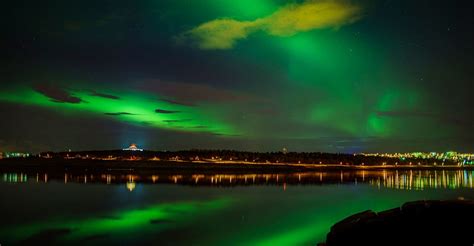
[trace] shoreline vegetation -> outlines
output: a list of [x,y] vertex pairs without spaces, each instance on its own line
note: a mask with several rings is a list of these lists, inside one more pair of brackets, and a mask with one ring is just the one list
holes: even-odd
[[26,171],[31,170],[58,171],[68,170],[69,171],[165,171],[178,172],[206,172],[259,173],[274,173],[309,172],[314,171],[353,170],[437,170],[474,170],[474,166],[466,165],[362,165],[340,164],[313,164],[291,163],[268,163],[233,161],[216,161],[212,162],[202,161],[162,160],[113,160],[91,159],[60,159],[56,158],[46,159],[34,157],[32,158],[18,158],[4,159],[0,160],[0,170]]
[[122,150],[70,151],[64,152],[44,152],[34,156],[0,159],[0,170],[25,171],[29,170],[48,171],[78,171],[149,172],[192,172],[215,173],[219,172],[226,173],[285,173],[340,170],[430,170],[474,170],[474,165],[462,165],[459,159],[444,158],[440,160],[435,158],[399,158],[354,154],[311,152],[269,152],[265,153],[225,150],[197,150],[175,151],[153,151],[138,149],[133,143],[130,148]]
[[286,190],[287,185],[295,185],[350,184],[366,183],[374,186],[401,189],[448,188],[473,188],[472,178],[474,174],[474,168],[457,166],[357,166],[333,164],[265,164],[188,162],[182,161],[153,161],[147,160],[135,161],[113,160],[84,160],[76,159],[70,160],[29,158],[31,159],[8,159],[0,160],[0,182],[13,183],[35,182],[40,183],[56,182],[90,184],[100,183],[105,184],[126,184],[127,189],[131,191],[135,188],[136,183],[157,184],[173,184],[197,186],[223,186],[276,185]]

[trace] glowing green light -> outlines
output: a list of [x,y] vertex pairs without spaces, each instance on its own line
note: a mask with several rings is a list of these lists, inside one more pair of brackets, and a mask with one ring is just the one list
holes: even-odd
[[[111,91],[115,94],[120,95],[120,100],[113,99],[91,95],[90,92],[83,90],[73,92],[74,96],[81,98],[82,102],[78,103],[62,103],[56,102],[29,87],[18,87],[10,91],[2,91],[0,95],[0,100],[11,102],[35,105],[57,110],[65,114],[83,113],[88,113],[104,117],[129,123],[182,131],[208,132],[226,135],[233,135],[237,134],[236,129],[231,125],[220,120],[214,116],[213,111],[218,110],[218,107],[213,108],[212,106],[190,107],[168,103],[160,100],[156,95],[134,91]],[[154,111],[157,109],[165,109],[174,113],[158,113]]]

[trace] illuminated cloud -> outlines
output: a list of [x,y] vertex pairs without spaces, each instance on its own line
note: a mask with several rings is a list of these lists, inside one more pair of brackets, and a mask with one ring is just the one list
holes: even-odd
[[257,21],[251,22],[243,21],[239,21],[231,19],[217,19],[203,24],[193,29],[189,33],[198,41],[200,49],[229,49],[233,47],[236,41],[242,39],[246,38],[249,34],[256,31],[259,26]]
[[271,15],[251,21],[240,21],[229,18],[216,19],[202,24],[184,33],[184,39],[190,38],[198,43],[199,48],[204,49],[231,49],[237,41],[247,38],[251,34],[258,31],[263,31],[270,35],[283,37],[294,35],[299,32],[309,31],[314,29],[337,28],[354,22],[361,18],[361,7],[355,5],[341,0],[310,0],[297,4],[295,3],[286,5],[279,9]]

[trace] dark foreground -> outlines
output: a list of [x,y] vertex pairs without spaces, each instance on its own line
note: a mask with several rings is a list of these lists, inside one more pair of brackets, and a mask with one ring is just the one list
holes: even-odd
[[474,237],[470,223],[474,218],[474,201],[453,200],[455,201],[425,201],[409,202],[400,207],[377,213],[369,210],[353,215],[333,225],[327,236],[327,240],[326,244],[319,244],[328,246],[351,245],[473,245],[474,241]]

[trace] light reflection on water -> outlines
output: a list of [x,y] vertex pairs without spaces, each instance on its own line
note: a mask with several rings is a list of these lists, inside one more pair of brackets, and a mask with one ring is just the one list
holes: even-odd
[[22,183],[27,182],[46,183],[50,182],[79,183],[87,184],[89,183],[120,184],[124,183],[129,191],[133,191],[137,183],[160,184],[164,183],[182,185],[205,186],[272,185],[281,185],[284,189],[288,185],[301,185],[312,184],[319,185],[340,183],[338,184],[351,184],[366,183],[375,186],[380,187],[411,190],[436,189],[444,189],[473,188],[473,170],[383,170],[379,171],[371,170],[362,170],[358,171],[340,171],[310,172],[283,174],[149,174],[145,175],[133,174],[81,174],[65,173],[62,175],[43,173],[28,174],[24,173],[2,173],[4,183]]

